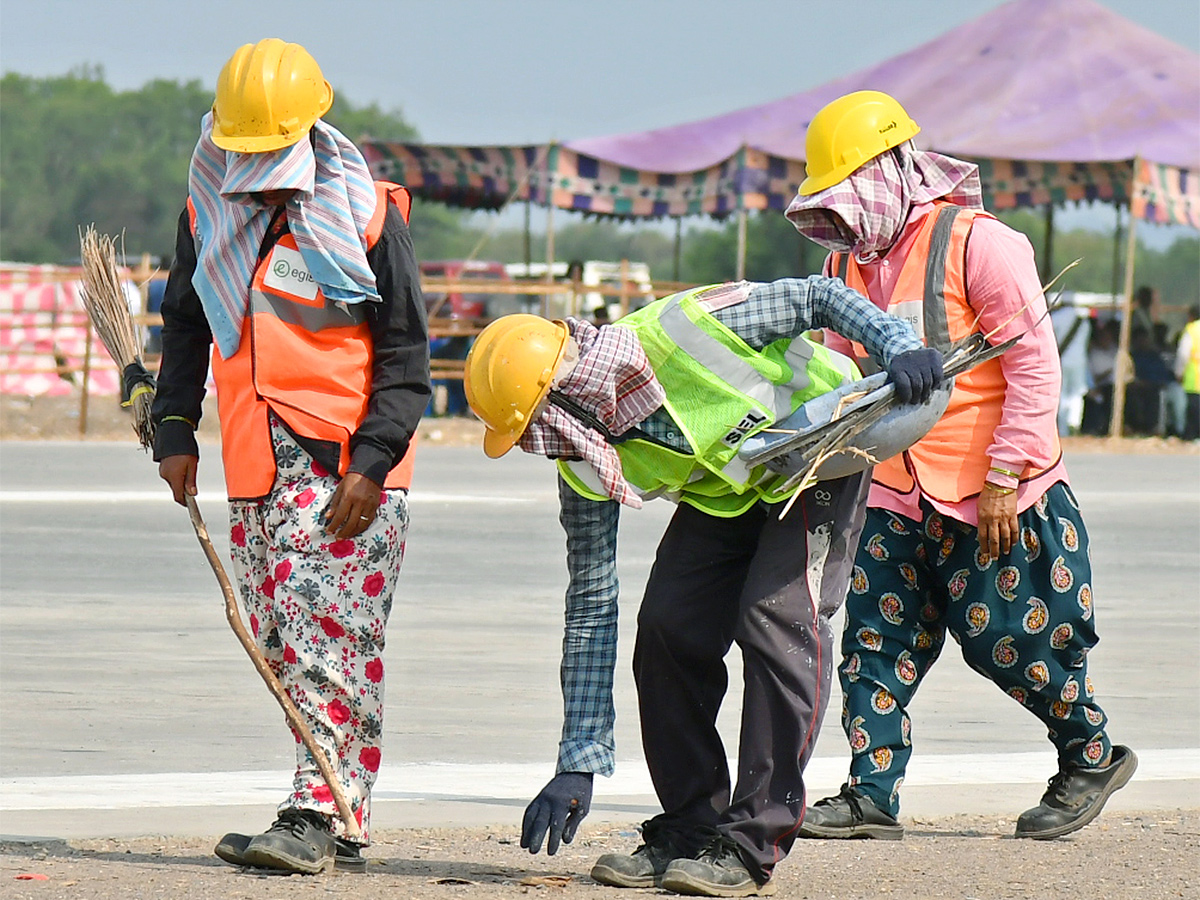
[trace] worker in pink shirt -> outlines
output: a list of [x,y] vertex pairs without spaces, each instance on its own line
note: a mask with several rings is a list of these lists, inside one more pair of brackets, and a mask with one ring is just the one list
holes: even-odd
[[[974,164],[915,149],[910,140],[920,130],[897,101],[883,92],[861,91],[841,97],[817,112],[806,134],[807,177],[785,214],[803,235],[830,250],[824,269],[911,325],[928,345],[946,352],[951,343],[979,330],[995,343],[1022,336],[1005,354],[957,377],[947,411],[929,433],[905,452],[874,466],[866,520],[847,599],[839,676],[845,700],[842,721],[853,752],[849,778],[839,794],[809,806],[799,833],[804,837],[900,839],[899,793],[911,751],[910,702],[951,632],[971,668],[987,677],[1046,724],[1060,764],[1039,804],[1018,817],[1016,836],[1049,840],[1082,828],[1099,814],[1108,797],[1128,782],[1138,763],[1130,748],[1112,744],[1086,668],[1086,655],[1096,642],[1088,536],[1067,476],[1056,427],[1060,374],[1056,345],[1029,241],[983,210],[978,170]],[[832,348],[863,358],[862,349],[826,332]]]

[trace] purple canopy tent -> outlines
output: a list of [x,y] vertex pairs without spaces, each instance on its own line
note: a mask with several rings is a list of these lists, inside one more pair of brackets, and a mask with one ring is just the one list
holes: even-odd
[[978,161],[990,209],[1060,205],[1066,202],[1100,200],[1133,205],[1134,214],[1150,220],[1200,224],[1200,57],[1090,0],[1014,0],[902,55],[806,92],[699,121],[644,132],[525,147],[456,147],[363,142],[375,175],[404,181],[416,194],[471,208],[499,208],[515,199],[586,213],[631,218],[705,214],[717,217],[786,207],[804,176],[804,134],[814,113],[832,99],[855,89],[881,89],[899,98],[922,128],[917,145]]

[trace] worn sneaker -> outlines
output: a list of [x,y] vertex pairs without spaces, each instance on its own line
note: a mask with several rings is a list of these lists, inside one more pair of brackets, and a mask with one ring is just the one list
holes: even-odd
[[1097,768],[1070,766],[1063,768],[1049,780],[1047,789],[1038,806],[1023,813],[1017,821],[1015,837],[1047,840],[1063,836],[1084,827],[1098,816],[1108,798],[1116,791],[1127,784],[1137,768],[1137,757],[1130,748],[1114,744],[1109,765]]
[[673,860],[667,867],[660,880],[660,888],[682,894],[712,897],[734,897],[767,896],[775,893],[775,886],[770,880],[760,886],[742,860],[737,844],[726,836],[717,834],[695,858]]
[[689,829],[680,825],[673,816],[663,814],[644,822],[641,829],[643,842],[632,854],[605,854],[598,858],[591,871],[591,878],[601,884],[618,887],[637,888],[658,886],[662,875],[670,862],[678,858],[692,855],[698,842],[694,836],[689,840]]
[[283,870],[304,874],[316,874],[334,869],[337,852],[337,842],[330,830],[328,819],[314,810],[284,809],[274,823],[265,833],[252,837],[242,855],[246,865]]
[[886,840],[899,840],[903,838],[904,828],[894,817],[878,808],[868,796],[845,783],[837,795],[819,801],[807,809],[798,833],[798,837],[828,839],[868,838]]
[[[214,854],[226,862],[239,866],[247,866],[252,865],[245,858],[245,851],[253,836],[236,833],[230,833],[223,836],[214,849]],[[368,861],[361,854],[361,847],[337,837],[334,867],[337,871],[352,873],[361,873],[366,871]]]

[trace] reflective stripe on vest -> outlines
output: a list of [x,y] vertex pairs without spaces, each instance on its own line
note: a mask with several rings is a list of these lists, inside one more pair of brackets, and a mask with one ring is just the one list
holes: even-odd
[[[682,430],[693,452],[680,452],[646,440],[631,440],[616,445],[626,480],[644,497],[661,496],[683,500],[714,515],[737,515],[759,499],[781,500],[793,493],[772,493],[771,486],[782,480],[763,466],[750,470],[736,455],[745,439],[789,414],[805,401],[859,376],[852,360],[802,338],[778,340],[760,352],[753,350],[709,313],[701,298],[708,286],[666,297],[618,321],[615,327],[633,328],[666,394],[665,407]],[[559,461],[564,479],[577,491],[594,499],[606,499],[588,465]]]
[[[1001,419],[1006,385],[1000,360],[994,359],[958,376],[946,412],[929,433],[903,453],[875,465],[872,481],[905,494],[917,487],[928,496],[946,502],[957,502],[979,493],[990,464],[988,449]],[[977,330],[977,313],[967,301],[965,244],[976,217],[991,214],[939,202],[924,219],[893,287],[888,312],[905,318],[929,345],[946,351],[952,344]],[[866,295],[868,289],[857,265],[850,259],[845,266],[845,284]],[[1029,467],[1021,476],[1022,481],[1031,479],[1045,470]],[[920,295],[921,310],[916,310],[914,301],[902,299]],[[1056,460],[1061,453],[1056,435],[1053,455]],[[842,259],[831,261],[840,268]]]
[[[327,301],[310,274],[291,234],[285,232],[255,268],[251,287],[249,314],[244,318],[238,351],[228,360],[222,359],[214,345],[211,365],[218,392],[224,466],[229,498],[250,499],[265,496],[273,487],[276,474],[267,414],[273,411],[295,434],[312,441],[325,442],[338,449],[338,476],[346,475],[350,461],[350,439],[366,416],[372,372],[373,347],[364,304],[343,304]],[[377,182],[377,208],[366,230],[369,250],[379,238],[388,203],[406,200],[407,191],[389,183]],[[384,488],[407,488],[411,482],[416,434],[405,455],[387,475]]]

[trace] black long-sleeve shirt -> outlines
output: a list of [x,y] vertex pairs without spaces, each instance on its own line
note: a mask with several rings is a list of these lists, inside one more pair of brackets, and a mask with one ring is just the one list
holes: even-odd
[[[350,439],[351,460],[349,471],[360,473],[380,484],[407,449],[430,397],[428,328],[415,256],[409,231],[399,211],[389,203],[379,239],[367,253],[367,261],[375,275],[381,302],[363,302],[373,345],[372,385],[365,418]],[[162,303],[162,356],[153,413],[157,427],[154,460],[177,454],[200,455],[194,432],[201,418],[213,334],[191,280],[196,267],[196,250],[186,210],[179,219],[174,260]],[[293,435],[329,472],[338,472],[337,454],[327,443]],[[260,260],[270,250],[282,232],[270,227],[260,250]]]

